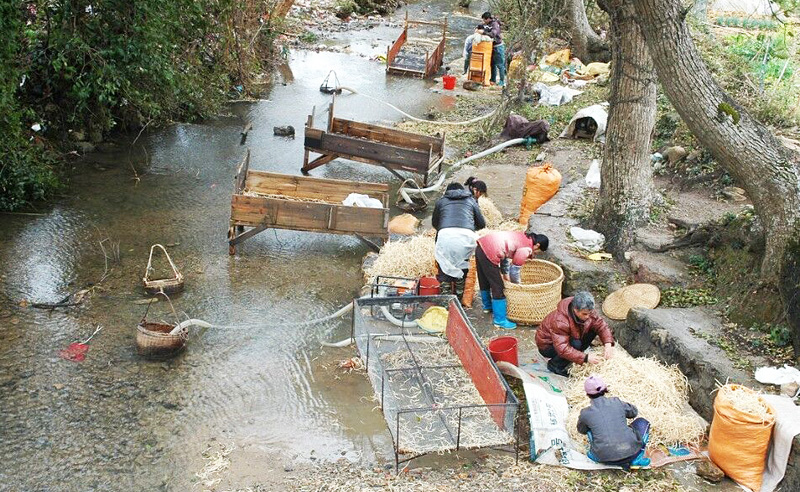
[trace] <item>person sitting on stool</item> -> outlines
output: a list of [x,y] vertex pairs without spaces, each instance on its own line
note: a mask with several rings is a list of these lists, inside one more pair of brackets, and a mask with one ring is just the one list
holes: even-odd
[[585,363],[598,364],[603,359],[595,355],[583,353],[591,346],[592,341],[598,336],[604,345],[604,359],[613,358],[614,339],[607,323],[596,313],[594,297],[588,292],[581,291],[559,302],[556,309],[545,317],[536,333],[536,344],[541,355],[550,359],[547,364],[548,370],[559,375],[568,376],[567,369],[571,363],[581,364]]
[[[581,410],[577,425],[577,431],[588,436],[589,444],[588,457],[596,462],[628,468],[633,467],[645,467],[650,465],[650,459],[645,456],[645,449],[649,439],[650,423],[644,418],[636,418],[638,411],[636,407],[615,397],[604,397],[608,390],[606,383],[598,376],[592,375],[585,380],[584,388],[591,401],[589,406]],[[635,418],[629,426],[627,419]]]

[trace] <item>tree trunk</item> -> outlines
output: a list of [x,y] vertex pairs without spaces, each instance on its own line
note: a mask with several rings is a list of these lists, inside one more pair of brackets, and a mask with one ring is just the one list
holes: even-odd
[[600,197],[594,212],[594,228],[606,236],[606,248],[619,258],[629,249],[635,239],[635,228],[649,218],[650,207],[655,196],[650,158],[651,137],[656,117],[656,79],[652,60],[636,20],[632,6],[624,0],[599,0],[598,5],[610,14],[611,24],[612,64],[610,103],[604,159],[601,171]]
[[585,64],[596,61],[607,62],[610,58],[610,54],[608,44],[597,35],[591,27],[588,20],[583,0],[566,0],[566,9],[567,13],[566,20],[568,24],[571,37],[571,46],[573,54],[579,58]]
[[[798,302],[797,296],[786,290],[797,290],[797,278],[787,286],[787,276],[791,275],[795,249],[788,246],[800,241],[800,156],[781,145],[768,129],[755,120],[727,94],[715,82],[694,44],[684,18],[687,14],[678,0],[632,0],[640,24],[652,56],[658,76],[669,99],[696,138],[711,151],[715,158],[747,192],[764,227],[766,247],[761,267],[761,278],[773,285],[782,285],[781,292],[788,311],[792,312],[790,304]],[[788,318],[796,333],[800,330],[800,318]],[[800,336],[796,336],[795,354],[800,354]]]

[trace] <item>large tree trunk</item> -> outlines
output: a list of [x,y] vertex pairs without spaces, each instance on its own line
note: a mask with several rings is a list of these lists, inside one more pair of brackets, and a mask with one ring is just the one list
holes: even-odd
[[656,117],[656,79],[652,60],[635,17],[633,7],[624,0],[598,0],[598,4],[611,16],[612,65],[610,103],[604,159],[601,171],[600,197],[594,212],[594,228],[606,235],[606,249],[612,252],[619,258],[629,249],[635,239],[635,228],[649,218],[650,207],[655,196],[650,159],[651,136]]
[[[798,302],[797,297],[787,290],[797,291],[797,279],[786,278],[792,274],[793,256],[798,252],[790,244],[797,245],[800,237],[800,157],[781,145],[768,129],[755,120],[729,96],[715,82],[694,44],[684,18],[687,14],[678,0],[632,0],[638,19],[654,61],[658,76],[668,97],[688,127],[703,145],[711,151],[716,159],[747,192],[764,227],[766,248],[761,268],[761,278],[774,285],[781,285],[782,296],[789,312],[793,312],[789,304]],[[800,327],[800,319],[790,317],[788,322],[793,323],[796,334]],[[796,339],[795,353],[800,355],[800,335]]]
[[610,54],[608,44],[597,35],[591,27],[588,20],[583,0],[566,0],[567,21],[571,37],[571,46],[573,54],[579,58],[584,64],[597,61],[606,62],[610,60]]

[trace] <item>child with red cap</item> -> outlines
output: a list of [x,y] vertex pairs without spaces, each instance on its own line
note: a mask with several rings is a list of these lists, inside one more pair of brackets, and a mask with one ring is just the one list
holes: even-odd
[[[639,468],[649,466],[651,460],[645,456],[645,449],[649,436],[650,423],[644,418],[636,418],[638,412],[635,406],[616,397],[604,397],[608,391],[606,383],[598,376],[592,375],[586,379],[584,386],[587,396],[591,399],[590,406],[581,410],[577,426],[579,432],[587,435],[590,443],[588,457],[597,462],[620,466],[627,469],[631,467]],[[636,419],[628,426],[627,419]]]

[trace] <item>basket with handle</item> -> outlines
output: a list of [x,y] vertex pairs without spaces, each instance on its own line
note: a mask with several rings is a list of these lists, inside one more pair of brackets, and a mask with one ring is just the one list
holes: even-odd
[[169,302],[177,324],[172,324],[161,322],[154,322],[146,320],[150,305],[149,303],[142,318],[137,327],[136,338],[137,353],[141,356],[151,359],[165,359],[174,356],[184,348],[188,337],[188,328],[184,327],[176,332],[175,329],[180,323],[178,316],[168,296],[163,292],[157,292],[166,298]]
[[[168,294],[179,292],[184,288],[184,280],[183,276],[179,271],[164,246],[160,244],[155,244],[151,246],[149,257],[145,274],[143,278],[143,283],[145,291],[151,295],[155,295],[161,292]],[[150,276],[153,271],[152,264],[153,254],[156,248],[160,248],[168,261],[173,273],[173,277],[161,279],[151,279]]]
[[520,273],[521,283],[517,284],[507,281],[503,282],[507,301],[507,318],[521,324],[534,325],[541,323],[545,316],[557,308],[558,303],[561,299],[562,285],[564,277],[563,271],[559,265],[545,260],[533,259],[527,261],[522,267]]

